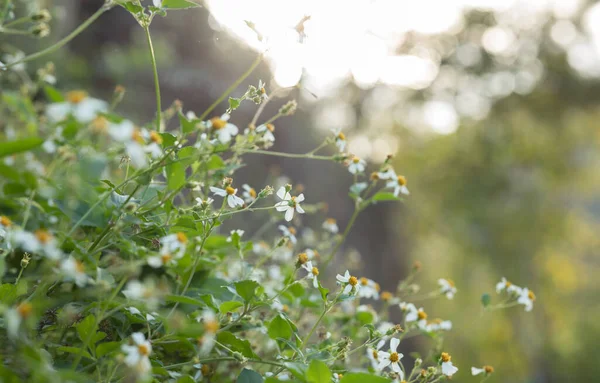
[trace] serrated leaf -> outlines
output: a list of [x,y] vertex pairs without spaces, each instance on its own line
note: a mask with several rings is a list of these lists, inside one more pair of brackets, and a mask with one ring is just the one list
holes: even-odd
[[79,337],[82,342],[85,342],[89,336],[91,332],[95,330],[95,318],[93,315],[89,315],[86,317],[76,325],[76,329]]
[[96,350],[96,354],[97,358],[100,358],[114,351],[119,350],[120,350],[121,342],[105,342],[97,345]]
[[273,318],[269,324],[268,329],[268,334],[271,339],[283,338],[284,339],[289,339],[292,334],[292,330],[290,325],[287,320],[280,315],[278,315]]
[[166,301],[171,302],[175,302],[183,304],[187,304],[192,305],[198,307],[204,307],[205,303],[204,302],[194,298],[186,296],[176,295],[167,295],[166,297]]
[[238,108],[241,103],[242,100],[238,98],[229,97],[229,108],[227,112],[230,113]]
[[235,289],[237,293],[241,297],[247,302],[251,301],[256,295],[256,291],[260,285],[256,281],[250,280],[245,280],[234,283]]
[[230,348],[234,351],[240,352],[243,355],[248,358],[258,358],[258,356],[254,353],[248,340],[243,340],[237,337],[230,332],[226,331],[222,331],[218,333],[217,338],[218,342],[219,342]]
[[179,161],[167,166],[167,184],[169,189],[173,190],[177,190],[185,184],[185,169],[183,165]]
[[326,364],[323,362],[315,359],[311,361],[309,366],[306,372],[306,378],[309,383],[330,383],[332,374]]
[[224,314],[228,312],[232,312],[238,308],[243,306],[243,303],[238,301],[226,301],[221,304],[219,308],[219,311]]
[[40,146],[44,142],[42,138],[36,137],[31,137],[18,140],[2,142],[0,144],[0,158],[3,157],[22,152],[28,151],[35,148]]
[[66,352],[72,354],[77,355],[81,354],[84,357],[92,360],[94,359],[88,352],[76,347],[62,346],[57,348],[57,352],[58,351]]

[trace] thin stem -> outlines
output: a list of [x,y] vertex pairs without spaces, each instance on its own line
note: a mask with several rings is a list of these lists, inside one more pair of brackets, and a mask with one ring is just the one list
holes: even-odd
[[17,25],[22,24],[27,22],[32,21],[30,16],[25,16],[20,18],[19,18],[5,24],[4,25],[3,27],[13,27]]
[[339,249],[349,233],[359,214],[361,210],[357,205],[341,237],[336,245],[329,254],[324,260],[322,266],[324,268],[326,268],[333,258]]
[[263,57],[261,53],[256,59],[248,69],[248,70],[241,75],[229,88],[206,109],[199,118],[200,120],[204,120],[208,115],[211,112],[232,92],[249,76],[260,63]]
[[20,30],[16,29],[4,28],[0,27],[0,33],[16,35],[31,35],[31,32],[26,30]]
[[149,25],[144,28],[149,49],[153,71],[156,99],[156,105],[157,111],[156,120],[156,129],[159,133],[163,131],[162,127],[161,118],[162,109],[161,108],[161,98],[159,80],[157,67],[155,54],[150,34]]
[[98,18],[105,12],[110,9],[110,5],[106,3],[100,8],[91,16],[68,35],[54,44],[47,48],[35,53],[26,56],[19,60],[11,62],[6,64],[6,69],[16,65],[21,63],[30,61],[54,52],[64,46],[74,38],[81,33],[88,27]]
[[289,153],[272,151],[260,150],[253,150],[251,151],[244,151],[243,154],[259,154],[275,156],[281,157],[292,158],[304,158],[309,159],[324,160],[329,161],[334,160],[334,156],[328,156],[316,155],[309,153],[304,154],[294,153]]
[[[231,357],[216,357],[212,358],[199,359],[199,360],[180,363],[167,366],[163,367],[166,369],[170,369],[177,368],[188,365],[192,364],[201,363],[206,363],[222,361],[238,361],[238,359]],[[244,360],[250,363],[264,364],[271,365],[283,368],[285,368],[285,364],[274,361],[265,360],[261,360],[249,358]]]

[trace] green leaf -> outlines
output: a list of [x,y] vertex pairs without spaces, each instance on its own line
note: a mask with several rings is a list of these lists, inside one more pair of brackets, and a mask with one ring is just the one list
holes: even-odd
[[229,97],[229,108],[228,112],[230,113],[232,111],[237,109],[241,103],[242,100],[238,98]]
[[253,352],[250,344],[248,340],[243,340],[239,338],[230,332],[226,331],[222,331],[218,333],[217,338],[218,342],[219,342],[230,348],[234,351],[240,352],[243,355],[248,358],[258,358],[258,356]]
[[224,163],[223,159],[219,156],[215,154],[210,157],[207,163],[208,167],[208,170],[220,169],[220,168],[224,167]]
[[309,383],[330,383],[332,374],[326,364],[324,362],[314,359],[316,360],[312,360],[306,372],[306,378]]
[[262,383],[263,379],[261,375],[256,372],[252,370],[247,369],[243,369],[236,381],[236,383]]
[[131,13],[134,15],[136,15],[142,12],[143,12],[143,7],[140,6],[131,1],[127,2],[122,4],[121,5]]
[[179,122],[180,122],[181,130],[183,134],[187,134],[193,132],[195,129],[196,125],[196,121],[191,121],[187,119],[185,115],[180,111],[178,114]]
[[481,302],[484,308],[490,305],[492,299],[490,295],[491,294],[485,293],[481,296]]
[[94,358],[86,351],[81,349],[81,348],[65,346],[57,347],[57,351],[67,352],[68,353],[76,355],[76,356],[80,354],[84,357],[93,360]]
[[289,339],[292,334],[292,330],[290,325],[287,320],[280,315],[276,315],[270,323],[268,327],[268,334],[271,339],[275,339],[280,338]]
[[292,374],[295,377],[301,381],[305,381],[306,366],[304,364],[295,362],[286,362],[284,363],[286,367]]
[[120,350],[121,342],[106,342],[99,344],[96,349],[96,354],[97,358],[100,358],[104,356],[117,350]]
[[245,280],[234,283],[237,294],[241,296],[244,300],[244,301],[248,302],[253,299],[256,295],[256,291],[260,285],[256,281],[250,280]]
[[226,301],[221,304],[219,308],[219,311],[224,314],[228,312],[232,312],[243,305],[243,303],[238,301]]
[[356,317],[361,324],[363,325],[372,323],[374,319],[374,316],[372,312],[368,311],[361,311],[356,313]]
[[192,305],[198,307],[204,307],[205,303],[204,302],[194,298],[186,296],[174,295],[167,295],[166,297],[166,301],[171,302],[175,302],[183,304],[187,304]]
[[325,302],[327,302],[327,296],[329,292],[329,290],[323,287],[322,286],[319,280],[318,283],[318,290],[320,291],[322,299]]
[[366,373],[349,373],[344,375],[340,382],[341,383],[386,383],[391,382],[389,379],[379,376]]
[[168,188],[172,190],[176,190],[185,184],[185,169],[182,163],[177,162],[167,166],[167,180]]
[[0,260],[0,281],[4,275],[6,267],[5,266],[5,261],[4,257],[1,257]]
[[45,85],[47,86],[44,86],[44,91],[49,101],[55,103],[64,101],[64,98],[60,92],[55,88],[49,85]]
[[17,296],[16,286],[12,284],[3,284],[1,285],[0,286],[0,303],[1,303],[8,306],[8,305],[12,305],[15,300]]
[[199,7],[199,4],[197,4],[191,1],[185,0],[163,0],[162,3],[162,8],[171,9],[183,9]]
[[401,199],[397,197],[392,193],[388,192],[378,192],[372,197],[372,201],[400,201]]
[[82,342],[86,341],[90,333],[95,330],[95,318],[93,315],[89,315],[86,317],[80,322],[76,325],[76,329],[79,337]]
[[164,147],[168,147],[173,146],[175,142],[177,139],[173,134],[169,133],[160,133],[161,138],[162,136],[163,141],[162,146]]
[[30,150],[39,146],[44,142],[42,138],[36,137],[30,137],[22,139],[13,141],[3,142],[0,143],[0,158],[14,154]]

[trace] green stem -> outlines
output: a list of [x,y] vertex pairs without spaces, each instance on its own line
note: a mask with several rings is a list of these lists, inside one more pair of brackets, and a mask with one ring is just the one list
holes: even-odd
[[259,154],[275,156],[281,157],[292,158],[303,158],[308,159],[325,160],[329,161],[334,160],[334,156],[328,156],[316,155],[309,153],[302,154],[296,153],[289,153],[272,151],[260,150],[253,150],[251,151],[244,151],[243,154]]
[[159,133],[163,131],[162,127],[161,118],[162,109],[161,106],[161,98],[159,80],[157,67],[155,53],[152,42],[150,34],[149,25],[144,28],[149,49],[153,71],[154,81],[155,86],[156,104],[157,111],[156,120],[156,129]]
[[[5,27],[13,27],[17,25],[22,24],[27,22],[32,21],[31,16],[25,16],[20,18],[19,18],[7,23],[2,26]],[[0,29],[2,28],[1,26]]]
[[[177,368],[192,364],[201,363],[206,363],[224,361],[238,361],[238,359],[231,357],[216,357],[212,358],[199,359],[199,360],[180,363],[167,366],[163,367],[166,369],[170,369]],[[247,362],[252,363],[272,365],[278,367],[285,368],[285,365],[282,363],[266,360],[261,360],[255,359],[249,358],[251,359],[246,359]]]
[[26,30],[21,30],[6,28],[0,27],[0,33],[2,33],[12,35],[31,35],[31,32]]
[[99,17],[105,12],[110,9],[110,5],[106,3],[100,8],[91,16],[68,35],[59,41],[47,48],[35,53],[26,56],[19,60],[6,64],[6,68],[9,68],[13,66],[18,64],[36,59],[43,56],[54,52],[64,46],[74,38],[81,33]]
[[211,112],[230,94],[249,76],[260,63],[263,57],[261,53],[256,59],[248,69],[248,70],[241,75],[228,89],[205,110],[199,118],[200,120],[204,120],[208,115]]

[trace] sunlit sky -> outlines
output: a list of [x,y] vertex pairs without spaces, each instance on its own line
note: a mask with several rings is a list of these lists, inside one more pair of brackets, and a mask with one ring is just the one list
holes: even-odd
[[[449,134],[455,131],[462,118],[480,119],[485,117],[493,101],[514,93],[528,93],[543,76],[543,68],[537,57],[540,28],[551,20],[550,37],[557,47],[566,51],[569,64],[584,77],[600,77],[600,4],[582,10],[585,0],[294,0],[207,0],[212,15],[211,26],[230,33],[258,51],[266,51],[266,58],[272,69],[274,81],[281,87],[293,86],[302,79],[302,84],[323,99],[335,95],[339,86],[351,80],[364,89],[386,87],[394,90],[373,92],[380,101],[392,98],[396,103],[401,92],[426,89],[431,95],[430,100],[421,104],[417,110],[395,110],[403,125],[424,128],[439,134]],[[452,39],[449,48],[438,49],[425,43],[409,49],[402,48],[410,33],[419,35],[422,42],[428,36],[445,35],[451,37],[462,31],[465,12],[474,9],[493,12],[496,23],[478,32],[477,40],[461,45]],[[441,64],[443,56],[452,53],[460,66],[467,68],[480,62],[482,49],[493,56],[501,68],[483,78],[477,78]],[[332,102],[322,113],[334,128],[351,128],[357,122],[343,102]],[[304,16],[311,16],[304,24],[306,37],[302,41],[294,28]],[[263,38],[260,42],[255,32],[245,24],[246,20],[253,22]],[[582,29],[570,20],[582,14]],[[370,152],[375,153],[382,149],[371,146]],[[451,96],[447,90],[452,87],[457,88]],[[389,147],[393,141],[383,139]],[[370,140],[362,137],[363,144]]]

